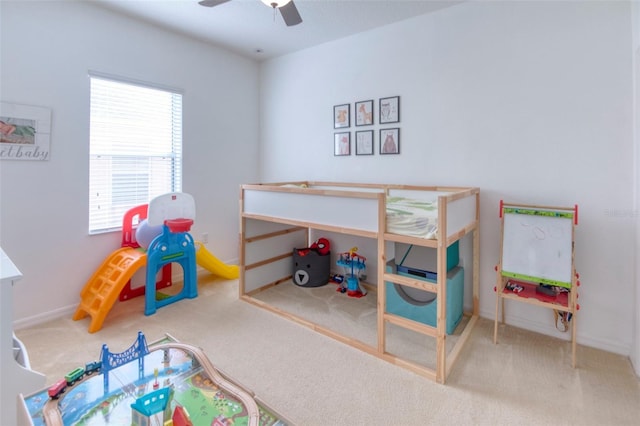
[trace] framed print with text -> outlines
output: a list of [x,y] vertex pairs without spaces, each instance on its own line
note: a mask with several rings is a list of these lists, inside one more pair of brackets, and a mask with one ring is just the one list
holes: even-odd
[[44,107],[0,102],[0,160],[27,160],[44,161],[49,160],[50,149],[51,117],[51,109]]

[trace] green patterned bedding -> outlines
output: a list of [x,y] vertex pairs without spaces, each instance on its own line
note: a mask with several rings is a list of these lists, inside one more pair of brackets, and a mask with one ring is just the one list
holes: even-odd
[[427,201],[401,197],[396,197],[388,196],[386,209],[387,217],[387,232],[404,235],[429,239],[437,239],[438,211],[437,201]]

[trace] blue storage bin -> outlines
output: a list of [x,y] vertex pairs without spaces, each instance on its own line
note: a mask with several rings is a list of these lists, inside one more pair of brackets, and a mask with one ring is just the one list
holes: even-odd
[[[436,294],[417,289],[388,282],[385,282],[386,298],[386,312],[419,322],[435,327],[437,326],[437,305]],[[447,274],[446,319],[446,334],[452,334],[462,318],[463,312],[464,278],[464,271],[462,267],[454,266]],[[436,284],[436,280],[421,277],[414,274],[406,274],[398,271],[395,262],[392,260],[387,262],[386,269],[388,273],[396,273]]]

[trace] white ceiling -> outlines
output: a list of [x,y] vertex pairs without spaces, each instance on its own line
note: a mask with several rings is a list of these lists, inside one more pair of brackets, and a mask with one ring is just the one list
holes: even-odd
[[214,44],[259,61],[278,56],[420,15],[458,4],[465,0],[293,0],[303,20],[299,25],[287,27],[278,11],[274,16],[274,11],[259,0],[232,0],[214,7],[204,7],[198,4],[198,0],[88,0],[108,8]]

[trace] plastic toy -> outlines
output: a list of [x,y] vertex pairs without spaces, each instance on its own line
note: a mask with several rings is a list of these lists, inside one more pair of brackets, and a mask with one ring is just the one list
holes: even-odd
[[330,243],[328,239],[324,238],[319,238],[318,240],[313,243],[310,247],[310,249],[315,249],[318,253],[319,254],[323,256],[328,255],[330,252]]
[[345,279],[337,290],[343,293],[347,293],[348,296],[357,298],[365,296],[367,293],[365,289],[360,284],[360,277],[366,269],[366,258],[357,254],[358,247],[354,247],[347,252],[339,253],[337,264],[345,269]]
[[[168,425],[172,419],[175,426],[212,425],[280,426],[285,424],[277,415],[254,398],[253,394],[220,373],[200,348],[178,342],[168,335],[163,339],[149,345],[143,333],[138,331],[138,336],[130,347],[121,352],[113,352],[103,343],[98,361],[86,364],[100,364],[100,374],[89,375],[81,366],[68,373],[76,378],[70,385],[66,378],[61,378],[52,386],[24,398],[25,417],[30,416],[34,425],[60,426],[78,424],[123,425]],[[192,422],[189,413],[196,413]]]
[[[193,237],[188,233],[195,218],[195,202],[191,194],[181,193],[169,193],[154,198],[149,202],[147,222],[150,227],[163,226],[163,232],[152,240],[147,251],[147,263],[145,301],[145,315],[155,314],[157,308],[165,306],[185,298],[197,298],[196,261],[195,247]],[[157,299],[155,292],[155,277],[159,271],[165,264],[177,263],[181,265],[183,270],[183,289],[177,294]]]
[[161,425],[164,424],[164,412],[170,401],[169,395],[171,390],[167,388],[158,389],[154,387],[154,391],[139,398],[131,405],[132,413],[131,426]]
[[141,247],[148,249],[152,241],[158,236],[162,234],[163,230],[163,226],[150,226],[147,219],[143,219],[139,224],[136,230],[135,235],[136,240]]
[[331,274],[330,277],[330,281],[337,284],[342,284],[344,281],[344,276],[340,274]]
[[[179,405],[175,408],[174,413],[172,417],[172,421],[174,426],[192,426],[193,424],[190,418],[189,414],[185,408]],[[214,419],[214,424],[216,424],[216,419]],[[219,424],[224,424],[223,422]]]
[[[123,223],[121,247],[108,256],[85,284],[80,294],[81,300],[72,318],[77,321],[90,315],[91,321],[88,330],[91,334],[101,329],[103,322],[117,299],[124,301],[147,294],[148,284],[132,288],[131,279],[136,272],[147,265],[148,257],[146,251],[139,248],[148,248],[155,239],[161,236],[164,229],[164,224],[162,219],[149,223],[148,213],[149,205],[145,204],[133,208],[126,212],[123,218]],[[237,265],[226,265],[205,248],[203,244],[195,242],[197,246],[195,252],[196,263],[215,275],[225,279],[235,279],[239,277],[239,269]],[[165,262],[159,279],[150,293],[155,294],[157,290],[172,286],[171,262]],[[181,213],[174,207],[160,206],[160,213],[156,213],[160,219],[163,213],[172,214]]]
[[508,281],[506,285],[505,284],[505,288],[514,292],[514,293],[518,293],[522,292],[524,288],[520,285],[519,284]]

